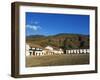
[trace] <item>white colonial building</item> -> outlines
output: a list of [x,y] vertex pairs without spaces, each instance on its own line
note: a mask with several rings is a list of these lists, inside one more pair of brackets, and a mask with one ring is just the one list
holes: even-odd
[[[64,51],[62,49],[54,48],[50,46],[48,46],[43,49],[38,47],[39,48],[35,47],[30,47],[27,43],[26,45],[26,56],[40,56],[47,55],[51,55],[58,54],[56,55],[63,54],[64,54]],[[69,49],[71,50],[66,50],[66,54],[85,54],[90,52],[89,49]]]

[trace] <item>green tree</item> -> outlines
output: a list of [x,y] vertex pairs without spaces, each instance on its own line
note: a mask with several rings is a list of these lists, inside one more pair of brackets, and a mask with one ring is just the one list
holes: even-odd
[[64,53],[66,53],[66,49],[72,48],[71,47],[70,43],[69,45],[70,39],[66,38],[65,39],[63,42],[63,47]]

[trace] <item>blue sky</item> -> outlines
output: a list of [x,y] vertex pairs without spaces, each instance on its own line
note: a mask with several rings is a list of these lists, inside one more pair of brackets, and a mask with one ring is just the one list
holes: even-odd
[[26,33],[27,37],[29,35],[44,35],[48,36],[49,35],[53,35],[61,33],[69,33],[78,34],[82,34],[89,35],[89,22],[90,18],[89,20],[89,15],[83,15],[67,14],[59,14],[43,13],[38,13],[30,12],[26,12]]

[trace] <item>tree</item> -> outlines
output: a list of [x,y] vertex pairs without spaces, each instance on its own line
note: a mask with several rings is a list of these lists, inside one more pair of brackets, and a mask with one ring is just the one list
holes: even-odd
[[64,54],[66,53],[66,49],[68,49],[72,46],[68,43],[70,43],[70,39],[66,38],[65,39],[63,42],[63,46]]
[[79,48],[84,48],[85,42],[86,41],[81,41],[80,44]]

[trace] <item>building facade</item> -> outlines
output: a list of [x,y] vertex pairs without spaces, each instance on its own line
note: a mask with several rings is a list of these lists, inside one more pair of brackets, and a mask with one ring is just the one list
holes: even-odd
[[64,51],[60,48],[59,50],[58,48],[54,49],[53,47],[49,46],[48,46],[43,49],[34,47],[35,48],[30,47],[27,43],[26,45],[26,56],[39,56],[48,55],[52,55],[56,54],[54,55],[65,54],[83,54],[90,53],[89,49],[74,49],[66,50],[66,53],[64,53]]

